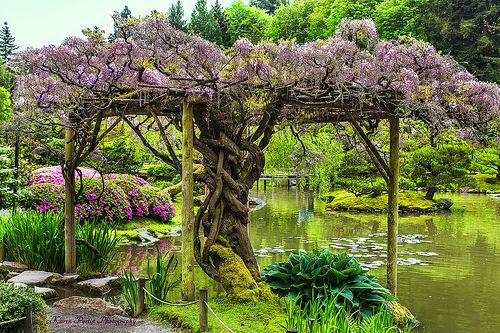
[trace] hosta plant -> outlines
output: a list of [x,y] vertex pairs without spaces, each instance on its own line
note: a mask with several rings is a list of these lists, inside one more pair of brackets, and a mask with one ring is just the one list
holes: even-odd
[[362,268],[356,259],[346,254],[335,254],[327,250],[319,251],[292,253],[287,262],[277,263],[267,266],[261,274],[263,280],[267,282],[271,289],[280,296],[287,296],[291,300],[295,300],[304,307],[311,300],[333,298],[337,299],[337,306],[343,306],[351,313],[358,313],[364,317],[369,317],[380,310],[380,307],[388,301],[397,299],[386,289],[378,284],[375,276],[368,274],[366,269]]

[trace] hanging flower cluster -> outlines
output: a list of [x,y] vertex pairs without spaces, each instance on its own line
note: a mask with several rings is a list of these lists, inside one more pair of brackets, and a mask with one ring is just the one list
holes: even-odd
[[[83,186],[82,194],[75,207],[75,213],[80,220],[94,220],[129,221],[134,217],[151,217],[161,221],[170,221],[175,215],[175,209],[167,192],[160,192],[146,181],[138,177],[127,175],[112,174],[101,176],[97,171],[89,168],[79,168],[75,174],[77,178],[77,186],[79,186],[79,173],[81,173]],[[39,212],[51,211],[57,213],[63,210],[64,204],[64,179],[59,166],[36,169],[32,175],[29,189],[34,193],[32,205]]]

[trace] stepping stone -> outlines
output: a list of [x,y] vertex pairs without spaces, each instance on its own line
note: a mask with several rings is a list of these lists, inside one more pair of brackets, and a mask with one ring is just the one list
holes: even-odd
[[21,263],[6,261],[2,261],[4,262],[0,263],[0,271],[15,272],[16,272],[20,273],[29,269],[27,265]]
[[79,279],[80,281],[80,276],[77,274],[65,274],[61,276],[60,280],[54,282],[55,285],[68,285],[78,281]]
[[104,278],[90,279],[85,281],[79,282],[73,285],[75,288],[89,292],[103,294],[107,292],[114,287],[118,285],[118,277],[108,277]]
[[119,315],[126,316],[125,311],[121,308],[103,300],[99,298],[92,298],[76,296],[70,296],[72,297],[65,298],[58,301],[53,304],[54,307],[66,308],[71,309],[85,309],[94,311],[105,314],[109,316],[115,315]]
[[34,287],[36,293],[37,293],[42,296],[43,299],[48,299],[57,298],[58,296],[58,294],[56,290],[50,288],[40,287]]
[[33,286],[43,286],[51,284],[61,279],[61,275],[56,273],[41,271],[24,271],[18,275],[9,279],[7,282],[14,283],[18,282]]

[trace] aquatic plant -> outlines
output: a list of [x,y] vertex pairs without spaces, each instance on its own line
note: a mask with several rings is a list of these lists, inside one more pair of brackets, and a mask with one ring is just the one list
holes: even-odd
[[398,324],[389,310],[382,306],[378,311],[368,318],[361,317],[347,311],[339,301],[339,295],[335,297],[328,297],[325,299],[316,299],[308,301],[305,306],[296,300],[289,300],[285,303],[286,319],[286,328],[296,328],[298,333],[376,333],[399,332],[411,332],[410,324],[403,325],[402,329],[398,327]]
[[288,296],[288,300],[295,300],[299,304],[306,307],[309,301],[335,298],[337,303],[342,305],[349,313],[356,313],[365,318],[377,313],[387,301],[396,300],[389,291],[376,282],[376,276],[367,274],[367,270],[363,268],[355,258],[344,254],[335,254],[326,250],[320,251],[291,253],[287,262],[275,263],[267,266],[261,274],[262,278],[274,292],[281,296]]
[[[0,235],[6,235],[6,251],[8,259],[26,264],[32,269],[61,272],[64,270],[64,236],[62,218],[60,214],[34,212],[14,213],[2,223]],[[114,256],[117,239],[115,232],[116,224],[107,222],[76,224],[76,237],[85,241],[98,251],[99,256],[84,245],[77,246],[77,262],[78,270],[88,272],[105,272]]]
[[118,265],[123,268],[120,277],[120,283],[122,287],[122,294],[132,313],[135,313],[137,306],[137,295],[138,289],[137,278],[142,275],[146,280],[145,288],[153,297],[148,295],[147,300],[148,305],[152,305],[160,303],[155,298],[162,300],[166,300],[170,291],[180,280],[173,275],[178,263],[177,259],[173,256],[172,252],[174,241],[170,242],[165,238],[153,246],[150,252],[149,246],[144,249],[140,247],[136,248],[135,254],[132,253],[132,247],[129,247],[127,252],[121,259]]

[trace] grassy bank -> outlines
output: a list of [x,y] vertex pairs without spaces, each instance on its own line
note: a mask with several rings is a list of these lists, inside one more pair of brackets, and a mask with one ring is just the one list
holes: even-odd
[[[353,194],[343,190],[332,192],[328,195],[332,201],[327,204],[327,209],[331,210],[340,211],[371,212],[383,212],[387,211],[388,195],[385,193],[377,196],[367,195],[361,195],[357,197]],[[440,205],[438,201],[425,199],[424,195],[417,192],[405,191],[400,193],[399,206],[401,211],[408,212],[431,212],[439,210]]]
[[[238,303],[232,303],[227,297],[221,296],[210,297],[208,302],[220,319],[224,322],[236,333],[281,333],[285,330],[279,325],[285,325],[286,319],[286,315],[284,305],[278,300],[266,302]],[[170,306],[163,306],[157,307],[151,310],[150,314],[153,318],[168,321],[189,332],[199,332],[199,325],[198,321],[199,309],[198,303],[191,306],[180,307]],[[209,324],[210,332],[223,332],[226,330],[210,312],[209,314]]]

